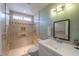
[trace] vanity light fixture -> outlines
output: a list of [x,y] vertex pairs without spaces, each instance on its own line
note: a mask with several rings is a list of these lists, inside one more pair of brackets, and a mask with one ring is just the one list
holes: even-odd
[[66,5],[58,5],[55,9],[51,9],[51,15],[56,15],[58,13],[62,12],[64,10],[65,6]]
[[62,13],[62,12],[64,9],[68,10],[68,11],[72,9],[72,3],[66,3],[68,4],[57,5],[57,7],[53,9],[50,10],[52,11],[50,11],[52,16],[54,16],[54,15]]
[[72,3],[67,3],[69,4],[65,4],[66,10],[71,10],[72,6]]
[[56,9],[51,9],[51,15],[54,15],[52,16],[56,15]]
[[63,11],[65,6],[63,5],[58,5],[56,9],[57,11],[56,12],[58,13],[62,11]]
[[65,4],[65,6],[70,7],[71,7],[72,3],[69,3]]

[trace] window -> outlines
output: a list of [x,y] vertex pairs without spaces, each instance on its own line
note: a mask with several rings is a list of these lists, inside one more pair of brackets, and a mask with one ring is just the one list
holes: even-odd
[[23,20],[21,19],[24,19],[20,16],[13,15],[13,19]]
[[25,20],[31,22],[32,20],[32,18],[31,17],[27,17],[26,15],[26,17],[22,16],[13,15],[13,19],[20,20]]
[[24,17],[24,20],[28,21],[32,21],[33,20],[29,17]]

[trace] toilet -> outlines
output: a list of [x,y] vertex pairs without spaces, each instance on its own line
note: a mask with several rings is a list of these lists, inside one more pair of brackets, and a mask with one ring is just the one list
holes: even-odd
[[31,56],[38,56],[38,47],[33,47],[35,48],[31,48],[28,50],[28,54]]

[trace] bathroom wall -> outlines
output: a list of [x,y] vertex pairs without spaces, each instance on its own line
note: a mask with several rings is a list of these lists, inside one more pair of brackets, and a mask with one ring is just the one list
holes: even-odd
[[36,29],[35,25],[31,22],[25,21],[26,20],[22,20],[12,19],[11,17],[10,24],[8,30],[8,38],[7,36],[8,40],[8,50],[12,49],[19,48],[30,45],[38,43],[37,42],[37,38]]
[[48,38],[48,34],[49,36],[48,32],[48,28],[50,24],[50,21],[47,19],[49,19],[48,15],[49,16],[47,11],[49,10],[47,9],[43,9],[45,10],[42,10],[37,14],[33,17],[36,17],[34,19],[37,23],[38,24],[37,29],[39,33],[39,35],[41,39],[45,39]]
[[50,20],[48,19],[50,19],[49,14],[49,12],[50,8],[48,6],[50,5],[47,6],[40,11],[39,12],[39,19],[40,23],[39,26],[40,38],[42,39],[46,39],[50,37],[51,35],[52,34],[48,31],[51,30],[52,21]]
[[[79,33],[78,32],[79,32],[79,26],[78,25],[79,25],[79,20],[78,19],[79,19],[79,4],[73,4],[72,6],[69,7],[73,7],[70,9],[67,6],[67,9],[65,9],[62,11],[62,13],[59,14],[56,14],[55,16],[51,16],[51,14],[50,11],[51,9],[56,8],[57,5],[60,5],[55,3],[50,4],[41,10],[40,12],[40,34],[42,39],[43,38],[44,39],[48,37],[48,28],[53,23],[53,21],[57,21],[57,20],[65,20],[65,19],[70,19],[70,39],[72,41],[77,39],[79,40]],[[68,10],[69,9],[69,10]]]
[[40,39],[40,22],[39,13],[35,15],[34,18],[34,22],[37,32],[37,36],[39,41]]

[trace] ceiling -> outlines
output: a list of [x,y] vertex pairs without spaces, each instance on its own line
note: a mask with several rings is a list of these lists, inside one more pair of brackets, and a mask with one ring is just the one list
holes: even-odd
[[38,13],[41,9],[48,5],[48,3],[7,3],[8,8],[11,10],[18,12],[24,13],[30,15],[34,15]]

